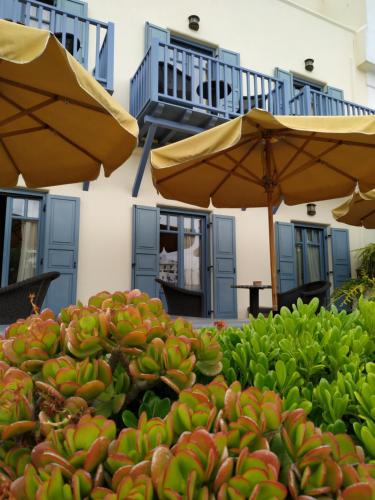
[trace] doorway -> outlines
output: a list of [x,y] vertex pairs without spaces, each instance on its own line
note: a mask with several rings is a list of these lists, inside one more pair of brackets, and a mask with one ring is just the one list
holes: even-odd
[[325,280],[327,275],[327,256],[325,240],[325,227],[298,225],[296,223],[294,228],[295,234],[296,275],[296,285],[299,286],[311,282]]
[[39,270],[40,253],[41,227],[42,197],[32,197],[12,195],[0,193],[0,235],[2,243],[0,247],[0,281],[2,287],[30,278],[38,274]]
[[[159,278],[167,282],[175,285],[181,288],[202,292],[204,297],[205,311],[208,311],[209,296],[208,289],[208,267],[207,262],[208,258],[207,253],[208,249],[207,232],[207,214],[187,212],[176,212],[172,210],[166,210],[160,209],[160,233],[159,256]],[[165,299],[160,289],[160,298],[165,303]]]

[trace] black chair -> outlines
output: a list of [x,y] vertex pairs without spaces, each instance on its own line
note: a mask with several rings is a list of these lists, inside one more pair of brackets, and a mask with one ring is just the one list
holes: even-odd
[[[296,304],[298,297],[305,303],[309,303],[316,296],[319,300],[319,309],[327,305],[328,294],[327,293],[331,285],[328,281],[316,281],[305,284],[282,293],[278,293],[278,313],[283,306],[291,309],[293,304]],[[258,312],[267,313],[271,312],[271,308],[260,307]]]
[[34,312],[30,300],[30,293],[35,295],[33,300],[36,305],[41,308],[45,297],[51,282],[60,276],[60,272],[48,272],[7,286],[0,289],[0,324],[3,325],[11,324],[21,318],[25,318]]
[[156,277],[155,281],[162,287],[167,303],[168,313],[172,315],[183,316],[204,317],[204,297],[203,292],[185,289],[164,281]]

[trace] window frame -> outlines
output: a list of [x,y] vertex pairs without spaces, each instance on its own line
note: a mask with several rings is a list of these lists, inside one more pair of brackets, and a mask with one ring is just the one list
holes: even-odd
[[[159,240],[162,233],[171,234],[177,234],[177,245],[178,261],[177,281],[176,286],[184,288],[183,276],[184,262],[183,256],[184,234],[199,234],[201,237],[201,245],[202,249],[201,258],[201,291],[204,297],[204,311],[208,311],[209,308],[211,292],[210,287],[209,264],[210,247],[209,230],[209,212],[189,210],[182,210],[177,207],[173,208],[159,207]],[[201,230],[199,233],[195,232],[184,232],[183,217],[201,218]],[[167,220],[167,229],[160,229],[160,218],[162,215],[173,216],[177,216],[177,230],[171,230],[169,226],[169,220]],[[160,257],[160,247],[158,256]]]
[[302,241],[297,243],[296,233],[296,229],[299,228],[304,232],[308,229],[317,229],[321,231],[319,236],[320,240],[318,247],[321,248],[321,263],[320,267],[322,279],[327,279],[328,275],[328,250],[327,239],[328,237],[327,226],[321,224],[307,223],[305,222],[291,221],[291,224],[293,224],[294,233],[295,237],[294,256],[295,264],[295,281],[298,287],[297,254],[296,250],[297,244],[302,245],[303,253],[303,277],[308,276],[307,263],[306,259],[305,259],[308,243],[302,234]]
[[211,57],[216,57],[217,53],[217,48],[207,44],[202,43],[179,34],[175,34],[170,31],[170,44],[173,45],[184,48],[184,49],[191,50],[206,56]]
[[[22,189],[0,189],[0,195],[7,196],[6,205],[4,231],[4,237],[2,243],[3,247],[2,252],[2,260],[0,272],[0,287],[8,286],[9,276],[10,241],[11,227],[13,219],[22,220],[38,220],[38,247],[36,273],[37,275],[41,272],[43,253],[43,245],[45,233],[45,214],[46,198],[47,192],[43,191],[34,191],[21,188]],[[12,202],[8,203],[8,198],[35,199],[35,198],[40,200],[40,210],[38,218],[23,216],[12,215]],[[5,266],[8,266],[6,273],[4,270]]]

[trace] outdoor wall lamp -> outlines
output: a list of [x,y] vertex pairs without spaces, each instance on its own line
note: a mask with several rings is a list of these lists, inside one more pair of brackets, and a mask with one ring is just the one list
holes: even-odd
[[189,28],[194,31],[198,31],[199,29],[199,25],[200,19],[198,15],[190,15],[188,18],[189,24]]
[[307,214],[310,216],[315,216],[316,214],[316,204],[312,203],[309,203],[305,206],[307,206]]
[[314,59],[310,58],[308,58],[304,60],[305,65],[305,69],[310,72],[313,71],[314,67]]

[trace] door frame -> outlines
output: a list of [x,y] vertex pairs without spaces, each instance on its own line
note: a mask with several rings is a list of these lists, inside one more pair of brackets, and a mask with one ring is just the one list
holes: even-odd
[[[38,247],[36,273],[40,275],[43,261],[45,230],[45,218],[46,198],[47,192],[43,191],[29,190],[25,188],[18,189],[0,189],[0,195],[5,195],[9,198],[30,198],[28,199],[36,198],[40,198],[40,209],[38,233]],[[4,268],[4,264],[9,263],[10,251],[10,239],[12,215],[11,210],[11,204],[7,199],[5,218],[4,236],[3,247],[3,256],[0,277],[0,286],[3,287],[8,285],[8,278],[9,280],[8,272],[4,274],[3,270]],[[5,244],[7,244],[7,248],[4,248]]]
[[[160,214],[165,213],[168,215],[183,216],[199,217],[202,218],[202,255],[201,270],[202,288],[204,299],[204,309],[205,313],[204,317],[209,317],[209,311],[211,308],[211,291],[210,268],[210,236],[209,232],[210,226],[209,218],[210,214],[209,212],[188,210],[178,207],[177,208],[158,206]],[[178,261],[180,261],[180,257],[183,253],[183,232],[177,230],[178,246]],[[160,235],[160,220],[159,218],[159,237]]]
[[[322,245],[322,249],[323,255],[321,269],[322,274],[327,280],[329,275],[328,254],[328,247],[327,243],[328,237],[328,230],[329,226],[323,224],[315,223],[311,223],[296,221],[291,221],[294,227],[294,232],[297,226],[303,229],[317,229],[322,230],[322,236],[320,244]],[[295,245],[294,252],[294,259],[297,264],[296,246]],[[304,275],[305,273],[305,269],[306,265],[305,260],[303,264],[304,266]],[[305,247],[304,249],[304,255],[305,253]],[[297,274],[296,277],[297,280]]]

